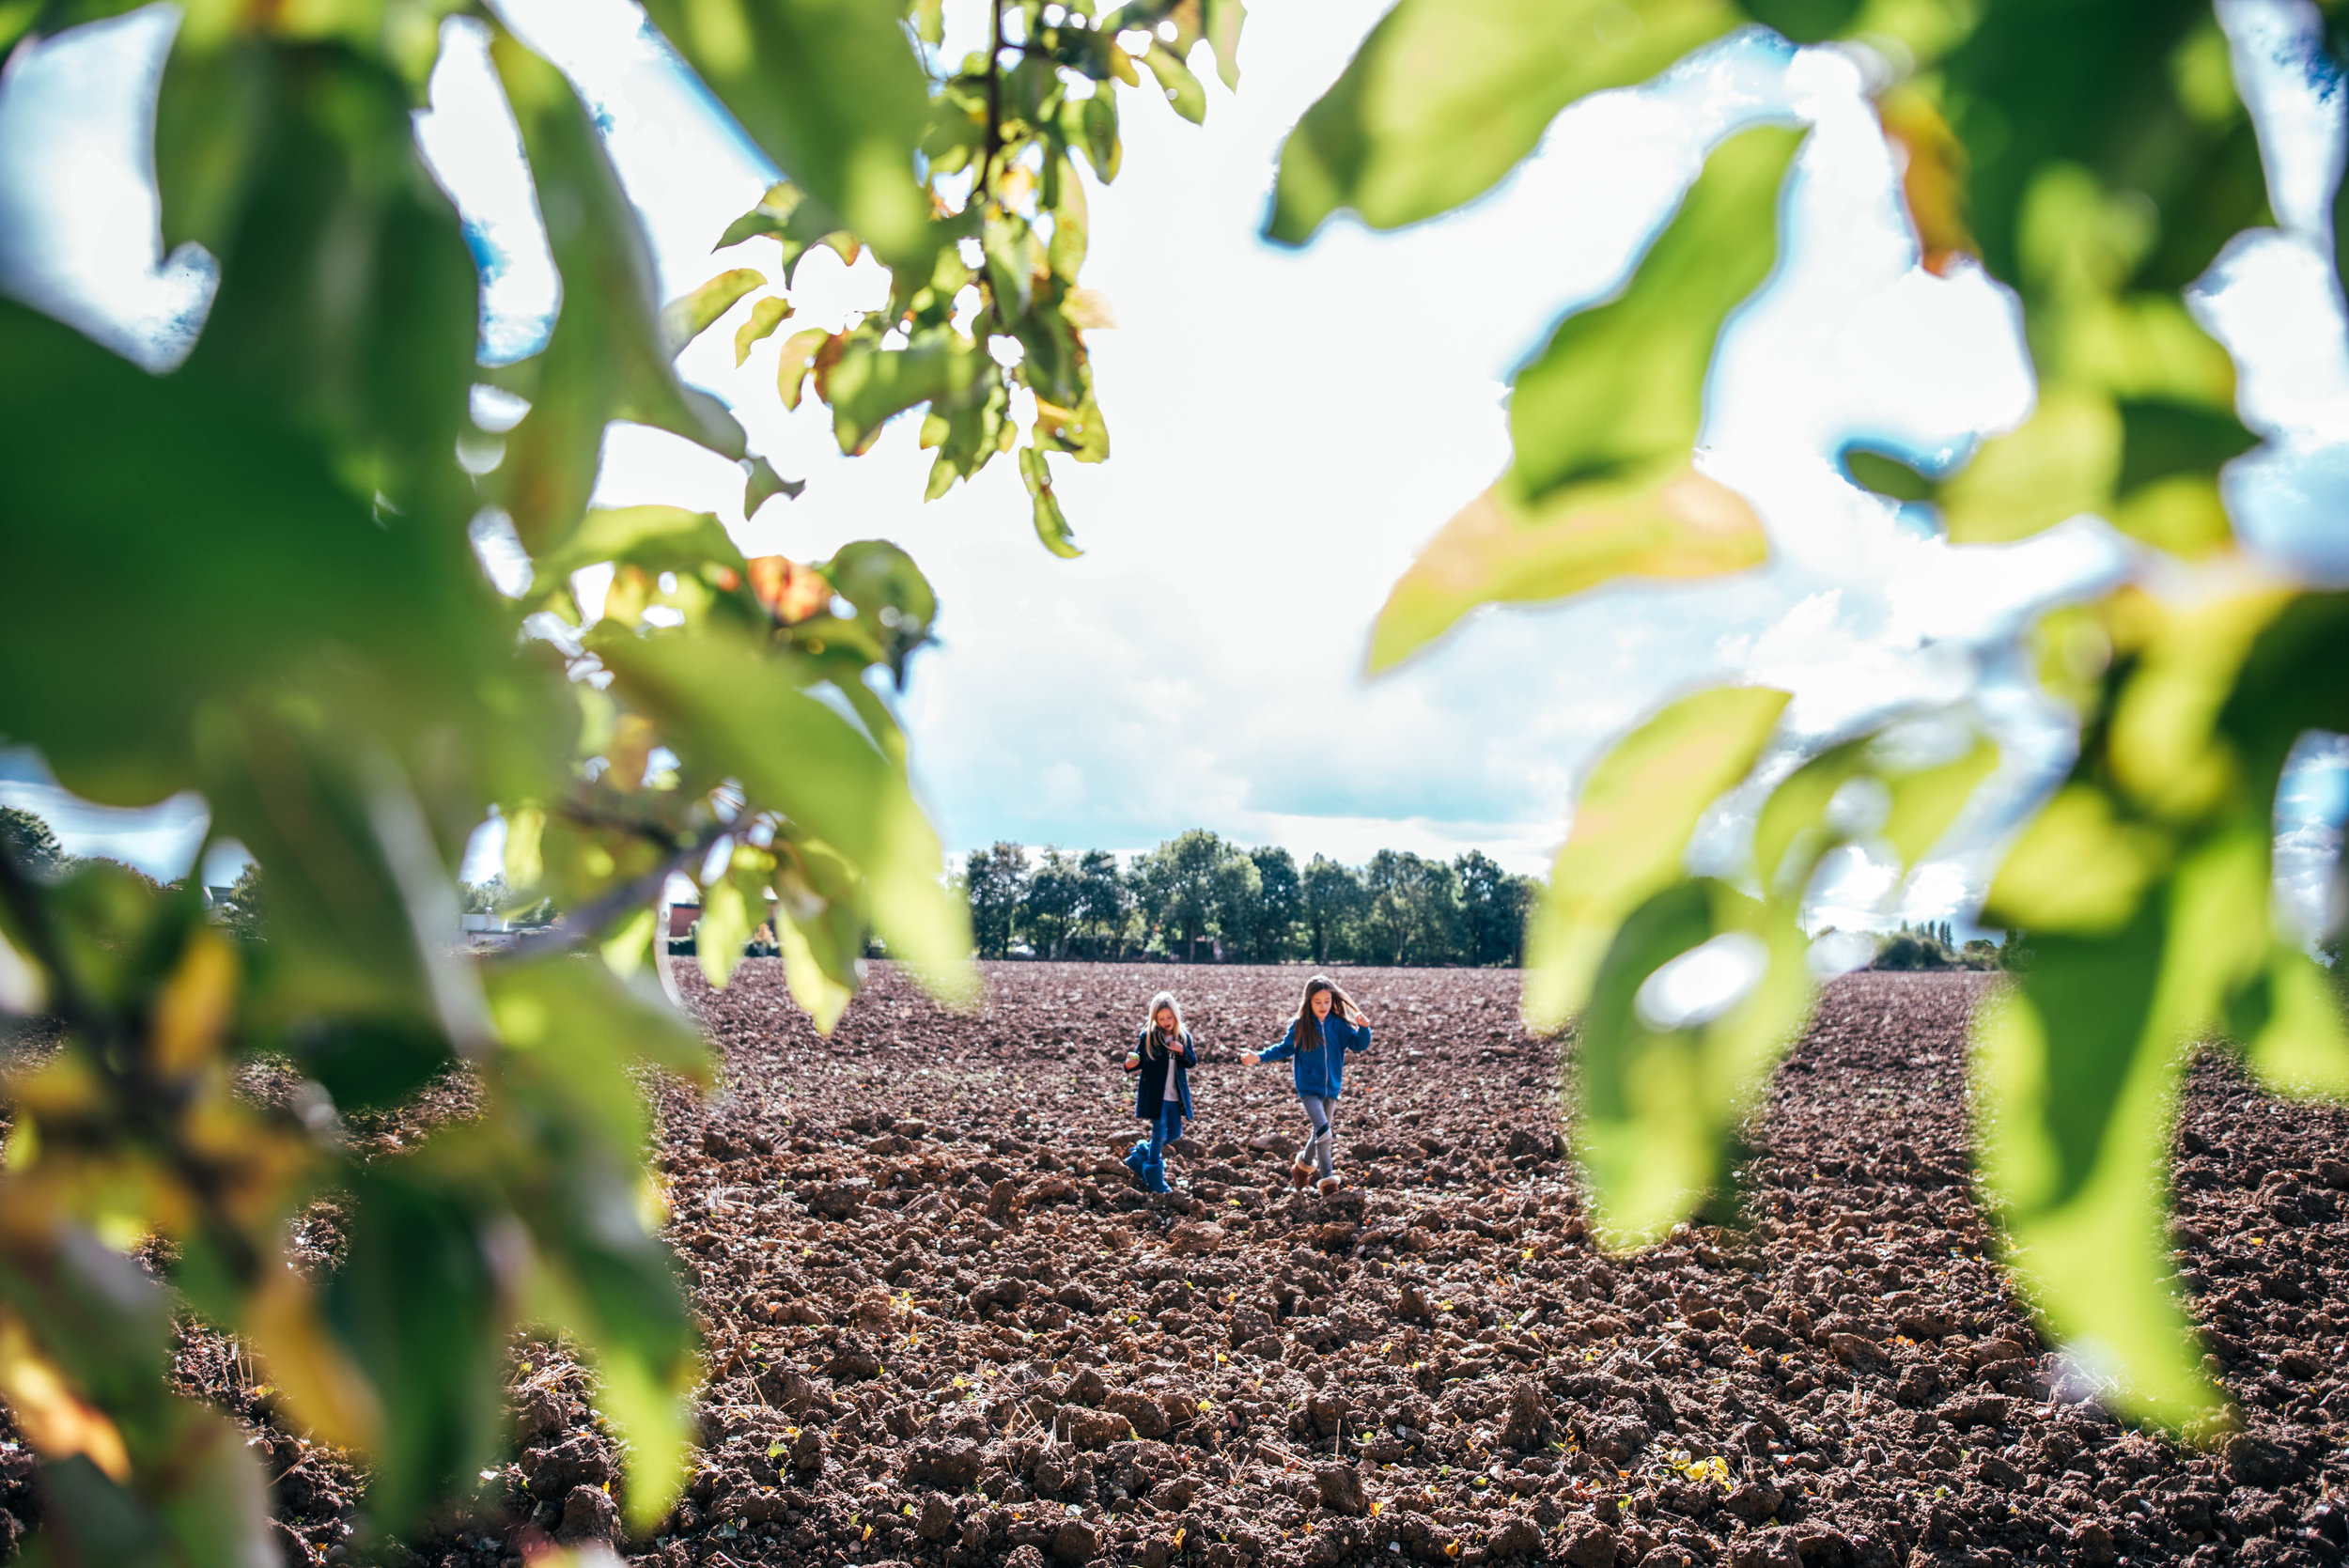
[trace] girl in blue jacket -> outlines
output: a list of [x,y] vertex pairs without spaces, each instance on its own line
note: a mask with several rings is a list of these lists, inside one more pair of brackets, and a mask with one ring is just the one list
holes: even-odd
[[1314,1182],[1317,1168],[1319,1191],[1335,1192],[1342,1184],[1334,1169],[1332,1145],[1334,1110],[1341,1092],[1345,1054],[1368,1048],[1372,1035],[1368,1019],[1327,976],[1315,975],[1308,981],[1299,1012],[1280,1044],[1263,1052],[1242,1052],[1243,1060],[1252,1064],[1286,1059],[1293,1062],[1293,1085],[1311,1125],[1312,1137],[1292,1163],[1291,1184],[1299,1188]]
[[1187,1070],[1198,1063],[1195,1049],[1172,992],[1161,992],[1152,999],[1148,1018],[1126,1062],[1126,1069],[1137,1075],[1136,1115],[1151,1124],[1147,1135],[1135,1144],[1124,1160],[1146,1190],[1156,1193],[1171,1191],[1164,1166],[1165,1148],[1181,1136],[1185,1122],[1192,1115]]

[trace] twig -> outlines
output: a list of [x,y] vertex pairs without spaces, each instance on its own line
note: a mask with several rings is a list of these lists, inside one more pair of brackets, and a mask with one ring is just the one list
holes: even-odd
[[[672,876],[706,853],[717,841],[735,830],[731,825],[716,825],[688,844],[678,846],[657,868],[608,892],[577,910],[566,913],[553,924],[518,939],[514,946],[491,956],[487,961],[510,964],[569,949],[594,937],[610,920],[655,896]],[[666,932],[655,932],[655,941],[666,941]]]

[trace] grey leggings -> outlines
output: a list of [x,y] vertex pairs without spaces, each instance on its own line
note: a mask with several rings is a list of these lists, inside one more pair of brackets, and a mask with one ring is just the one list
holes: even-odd
[[1313,1134],[1299,1157],[1317,1166],[1324,1176],[1333,1175],[1333,1118],[1337,1100],[1333,1097],[1300,1095],[1300,1102],[1314,1128]]

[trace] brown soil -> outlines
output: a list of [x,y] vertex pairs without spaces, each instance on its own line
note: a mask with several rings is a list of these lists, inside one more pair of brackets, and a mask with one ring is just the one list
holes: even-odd
[[[1992,1263],[1966,1178],[1963,1024],[1984,976],[1861,974],[1834,983],[1751,1131],[1741,1228],[1698,1227],[1635,1259],[1595,1253],[1556,1135],[1554,1048],[1520,1032],[1513,972],[1352,970],[1345,981],[1377,1026],[1373,1051],[1349,1061],[1337,1144],[1348,1187],[1329,1197],[1289,1189],[1287,1156],[1305,1131],[1283,1066],[1243,1067],[1237,1053],[1276,1039],[1303,970],[988,965],[989,1010],[957,1020],[883,968],[827,1043],[788,1004],[772,961],[753,961],[726,993],[689,985],[725,1056],[726,1090],[710,1103],[662,1095],[675,1240],[708,1338],[705,1460],[656,1538],[619,1545],[638,1563],[963,1565],[1473,1563],[1809,1565],[2340,1561],[2349,1530],[2345,1113],[2277,1102],[2214,1063],[2195,1069],[2179,1143],[2180,1261],[2246,1428],[2206,1452],[2126,1431],[2098,1409],[2091,1379],[2041,1343]],[[473,1568],[612,1529],[613,1447],[587,1410],[587,1379],[556,1345],[517,1351],[518,1450],[475,1516],[389,1560]],[[1116,1160],[1140,1128],[1118,1062],[1152,990],[1173,985],[1201,1046],[1196,1124],[1169,1166],[1183,1191],[1145,1197]],[[350,1473],[284,1438],[288,1560],[323,1560],[348,1526]]]

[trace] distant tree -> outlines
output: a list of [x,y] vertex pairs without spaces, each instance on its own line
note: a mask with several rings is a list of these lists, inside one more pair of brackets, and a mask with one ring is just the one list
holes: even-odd
[[1199,936],[1208,934],[1217,914],[1221,867],[1237,852],[1211,831],[1193,829],[1161,844],[1138,860],[1135,887],[1144,911],[1165,936],[1170,953],[1178,933],[1185,962],[1194,961]]
[[1361,922],[1363,939],[1374,961],[1385,964],[1441,965],[1457,961],[1461,944],[1460,878],[1453,866],[1406,851],[1379,850],[1364,867],[1361,879],[1368,902]]
[[1016,842],[999,841],[988,849],[972,850],[967,858],[964,881],[976,952],[983,957],[1003,957],[1010,950],[1029,877],[1025,848]]
[[511,900],[512,893],[501,872],[485,882],[463,884],[460,890],[461,908],[467,914],[496,914]]
[[1095,945],[1094,955],[1114,957],[1122,952],[1125,933],[1136,908],[1135,892],[1112,853],[1097,849],[1085,852],[1078,863],[1076,925],[1081,939]]
[[1248,851],[1261,883],[1259,924],[1250,945],[1256,961],[1279,963],[1296,953],[1299,928],[1304,918],[1302,881],[1297,863],[1288,850],[1279,846],[1266,846]]
[[258,862],[247,862],[225,898],[213,906],[212,916],[221,924],[241,939],[250,941],[263,940],[266,936],[266,895],[263,875]]
[[1333,949],[1343,953],[1345,929],[1359,916],[1366,901],[1361,876],[1356,869],[1316,854],[1307,866],[1300,879],[1300,899],[1309,937],[1311,960],[1319,965],[1330,961]]
[[1534,878],[1511,874],[1481,850],[1470,850],[1452,862],[1459,884],[1462,955],[1467,962],[1480,966],[1517,964],[1520,960],[1526,919],[1541,886]]
[[1261,958],[1268,929],[1262,877],[1253,859],[1247,853],[1229,847],[1215,869],[1215,932],[1224,958],[1252,962]]
[[1075,927],[1082,903],[1082,874],[1077,858],[1055,847],[1047,847],[1031,874],[1019,906],[1018,929],[1040,956],[1062,957]]
[[16,865],[36,878],[51,881],[63,875],[72,862],[45,820],[31,811],[15,807],[0,808],[0,853],[6,853]]

